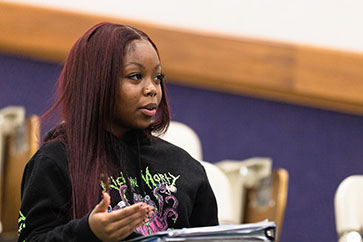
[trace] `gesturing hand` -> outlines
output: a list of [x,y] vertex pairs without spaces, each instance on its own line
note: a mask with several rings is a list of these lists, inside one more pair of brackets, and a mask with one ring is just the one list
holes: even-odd
[[91,213],[89,217],[89,224],[91,229],[96,236],[101,240],[106,242],[110,241],[119,241],[125,238],[133,232],[139,226],[145,221],[147,220],[147,214],[152,211],[148,211],[154,208],[144,203],[137,203],[119,210],[110,213],[106,211],[110,203],[110,196],[104,192],[103,194],[103,198],[100,203],[95,206]]

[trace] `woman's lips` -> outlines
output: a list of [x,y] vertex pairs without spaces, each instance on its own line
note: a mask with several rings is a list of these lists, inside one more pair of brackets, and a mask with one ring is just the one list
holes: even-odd
[[141,107],[140,109],[141,111],[144,115],[149,116],[151,117],[155,115],[157,108],[158,105],[155,103],[149,103],[146,105]]
[[140,109],[143,114],[147,116],[150,116],[151,117],[155,115],[156,111],[156,109],[152,109],[142,108]]

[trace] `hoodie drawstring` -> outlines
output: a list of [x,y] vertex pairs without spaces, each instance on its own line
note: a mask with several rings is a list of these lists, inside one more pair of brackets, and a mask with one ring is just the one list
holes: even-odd
[[144,185],[141,174],[141,152],[139,137],[140,136],[136,135],[137,145],[137,149],[138,163],[137,172],[138,170],[137,175],[138,173],[137,177],[137,181],[138,180],[140,184],[141,194],[144,198],[146,194],[145,191]]

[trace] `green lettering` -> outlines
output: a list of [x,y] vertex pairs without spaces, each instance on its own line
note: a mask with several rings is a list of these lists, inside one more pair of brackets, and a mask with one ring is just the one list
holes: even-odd
[[110,189],[113,189],[111,188],[118,190],[119,189],[116,182],[112,176],[110,176],[110,181],[111,179],[112,184],[110,184]]
[[130,177],[129,179],[133,192],[135,189],[133,188],[138,187],[137,178],[134,178]]
[[163,174],[158,174],[160,179],[161,183],[165,185],[168,185],[168,182],[165,178]]
[[149,167],[146,167],[145,174],[145,176],[142,172],[141,170],[141,175],[142,179],[143,179],[150,189],[152,189],[152,186],[150,185],[150,181],[155,188],[156,186],[156,185],[152,177],[152,176],[149,171]]
[[164,177],[167,181],[167,184],[170,185],[170,179],[172,178],[168,177],[169,176],[165,173],[164,172]]
[[155,174],[153,177],[154,180],[159,184],[160,184],[160,180],[161,180],[159,176],[157,175],[159,174]]
[[172,177],[173,181],[171,185],[171,186],[175,186],[176,180],[180,178],[180,175],[176,176],[173,176],[169,171],[168,174]]

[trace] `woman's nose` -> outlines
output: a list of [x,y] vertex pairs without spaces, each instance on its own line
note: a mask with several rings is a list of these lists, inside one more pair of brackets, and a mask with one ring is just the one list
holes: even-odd
[[149,96],[153,97],[157,95],[157,92],[155,86],[151,83],[150,83],[144,87],[143,93],[145,96]]

